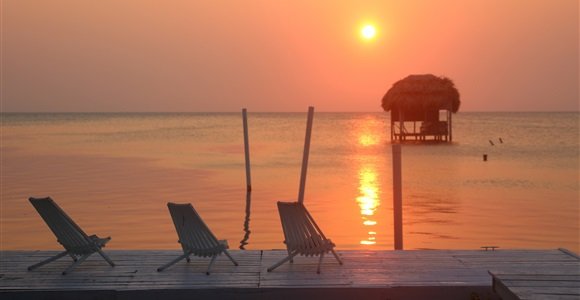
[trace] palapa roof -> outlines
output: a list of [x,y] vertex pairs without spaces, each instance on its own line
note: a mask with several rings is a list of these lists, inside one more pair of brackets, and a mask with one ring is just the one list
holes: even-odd
[[458,111],[460,104],[460,96],[452,81],[448,78],[444,77],[440,77],[430,74],[422,75],[410,75],[405,78],[394,83],[382,99],[382,106],[385,111],[395,110],[399,109],[404,112],[421,113],[430,110],[438,110],[443,109],[452,111],[454,113]]

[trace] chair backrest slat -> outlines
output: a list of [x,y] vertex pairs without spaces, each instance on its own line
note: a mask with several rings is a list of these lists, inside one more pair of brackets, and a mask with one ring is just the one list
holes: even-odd
[[66,250],[78,250],[88,246],[91,244],[90,240],[83,230],[49,197],[45,198],[29,198],[29,200],[34,207],[57,238],[58,242],[64,246]]
[[184,250],[202,251],[214,248],[220,246],[219,242],[195,210],[191,204],[184,204],[168,203],[168,207],[180,241]]
[[326,240],[327,239],[324,234],[322,230],[319,227],[309,212],[305,209],[305,212],[310,224],[311,223],[314,227],[314,230],[320,235],[322,239]]
[[190,203],[189,206],[193,210],[195,225],[198,229],[199,228],[203,230],[197,230],[193,231],[196,238],[194,241],[196,246],[197,244],[199,249],[206,249],[215,247],[219,245],[216,237],[211,232],[209,228],[203,221],[198,213],[197,213]]
[[296,202],[278,202],[278,208],[286,242],[289,247],[303,250],[314,249],[322,245],[326,239],[313,219],[306,209],[303,204]]
[[284,234],[286,243],[292,247],[298,247],[297,243],[299,240],[297,232],[297,227],[295,223],[295,219],[294,217],[295,213],[292,206],[278,203],[278,207],[280,216]]

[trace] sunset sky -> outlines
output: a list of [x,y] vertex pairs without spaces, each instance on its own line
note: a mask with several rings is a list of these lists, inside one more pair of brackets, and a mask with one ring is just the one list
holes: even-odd
[[[305,111],[310,104],[320,111],[381,111],[381,98],[394,82],[411,74],[431,73],[452,78],[461,95],[461,111],[579,111],[579,5],[577,0],[507,0],[313,1],[247,1],[75,0],[0,0],[2,15],[1,93],[2,112],[147,112],[151,111],[190,112],[239,111],[243,106],[252,111]],[[362,38],[361,29],[368,24],[373,24],[377,34],[371,39]]]

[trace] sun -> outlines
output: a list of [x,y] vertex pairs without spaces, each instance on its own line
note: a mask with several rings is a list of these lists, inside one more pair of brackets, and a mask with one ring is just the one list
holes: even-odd
[[367,24],[362,27],[360,32],[362,37],[367,40],[371,40],[375,38],[376,36],[377,31],[375,27],[376,26],[370,25],[372,24]]

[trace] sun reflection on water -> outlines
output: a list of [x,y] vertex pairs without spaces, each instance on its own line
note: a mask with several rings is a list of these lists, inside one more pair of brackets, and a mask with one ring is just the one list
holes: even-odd
[[379,138],[377,135],[371,134],[363,134],[359,136],[359,140],[358,141],[361,146],[365,147],[374,146],[378,144],[379,142]]
[[377,174],[376,169],[372,166],[368,165],[362,167],[359,172],[359,189],[360,195],[355,199],[359,205],[364,227],[365,225],[368,229],[368,235],[366,239],[360,241],[360,244],[365,245],[372,245],[376,244],[376,231],[372,229],[378,224],[374,217],[380,204],[379,193],[379,186],[377,182]]

